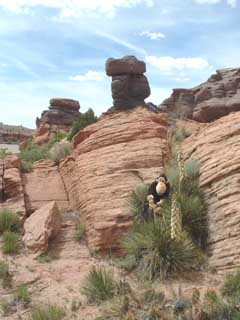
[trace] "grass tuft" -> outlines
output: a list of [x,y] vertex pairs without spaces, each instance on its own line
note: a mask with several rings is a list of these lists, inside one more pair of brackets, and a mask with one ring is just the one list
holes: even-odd
[[2,250],[4,254],[14,254],[18,253],[19,248],[18,243],[18,236],[16,233],[9,231],[5,231],[3,235],[3,243]]
[[45,305],[35,306],[32,311],[31,313],[30,320],[61,320],[64,318],[65,314],[65,313],[64,309],[56,305],[52,305],[48,304],[50,305]]
[[4,209],[0,211],[0,234],[4,233],[6,231],[18,232],[20,225],[19,218],[17,214],[8,209]]

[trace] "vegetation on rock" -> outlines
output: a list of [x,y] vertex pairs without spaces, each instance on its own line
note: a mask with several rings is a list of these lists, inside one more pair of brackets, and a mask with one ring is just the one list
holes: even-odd
[[64,309],[56,305],[52,305],[48,304],[50,305],[45,305],[35,306],[32,311],[31,313],[30,320],[61,320],[64,318],[65,314],[65,313]]
[[0,211],[0,235],[6,231],[18,232],[20,225],[19,218],[17,214],[8,209],[3,209],[1,210]]
[[19,249],[19,247],[18,242],[19,238],[18,234],[15,233],[10,231],[5,231],[3,234],[3,243],[2,250],[4,254],[14,254],[18,253]]

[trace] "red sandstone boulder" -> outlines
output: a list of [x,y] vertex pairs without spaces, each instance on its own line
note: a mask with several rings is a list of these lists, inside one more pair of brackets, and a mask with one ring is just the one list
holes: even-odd
[[22,240],[23,240],[24,244],[30,251],[38,256],[47,251],[48,245],[50,240],[54,238],[59,232],[61,227],[61,217],[59,213],[57,205],[55,201],[48,203],[37,210],[25,221],[24,226],[24,230],[25,232]]
[[90,248],[108,252],[119,248],[119,240],[128,229],[132,222],[127,199],[131,191],[140,183],[150,183],[163,169],[163,165],[168,155],[167,132],[167,115],[163,113],[157,113],[151,112],[145,108],[140,107],[131,111],[115,113],[104,116],[96,123],[80,131],[73,139],[74,151],[59,167],[69,196],[71,208],[80,209],[82,219],[86,221],[87,237]]

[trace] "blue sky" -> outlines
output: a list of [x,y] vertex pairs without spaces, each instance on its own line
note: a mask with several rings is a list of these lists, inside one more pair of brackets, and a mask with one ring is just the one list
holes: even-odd
[[147,63],[147,76],[151,87],[152,93],[148,100],[158,105],[162,100],[170,95],[172,88],[181,87],[190,88],[206,80],[217,68],[240,67],[240,0],[0,0],[0,122],[11,124],[20,124],[30,127],[35,127],[35,120],[48,105],[50,97],[65,97],[79,100],[82,112],[92,107],[98,115],[107,110],[112,104],[110,87],[112,79],[105,75],[105,60],[110,57],[120,57],[133,54]]

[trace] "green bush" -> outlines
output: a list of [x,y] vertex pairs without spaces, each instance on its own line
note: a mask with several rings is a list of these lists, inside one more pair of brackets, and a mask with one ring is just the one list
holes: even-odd
[[225,279],[224,284],[221,290],[222,296],[226,298],[229,302],[234,303],[239,303],[240,301],[240,271],[239,269],[236,273],[232,274],[228,274]]
[[3,234],[3,244],[2,249],[4,254],[14,254],[18,253],[19,248],[18,243],[18,236],[16,233],[9,231],[5,231]]
[[150,280],[152,280],[158,277],[161,279],[165,279],[172,274],[193,269],[197,264],[199,256],[195,247],[184,233],[180,240],[175,240],[171,239],[171,231],[168,222],[158,218],[156,221],[147,222],[139,224],[135,224],[132,230],[123,241],[123,246],[129,255],[135,256],[138,266],[139,271]]
[[65,313],[64,309],[56,305],[40,305],[42,306],[38,306],[34,307],[31,313],[30,320],[61,320],[64,318],[65,314]]
[[99,120],[98,119],[95,115],[93,110],[90,108],[87,112],[83,113],[81,113],[78,119],[78,120],[75,121],[71,130],[68,136],[68,140],[70,140],[70,142],[75,134],[76,134],[82,129],[86,127],[91,124],[95,123]]
[[75,234],[75,239],[76,241],[80,241],[84,238],[86,230],[86,228],[84,224],[80,223],[78,223],[76,227]]
[[23,285],[19,286],[16,290],[14,294],[14,300],[15,302],[19,302],[23,304],[26,308],[28,306],[31,300],[30,297],[30,293],[29,295],[28,289],[26,285]]
[[0,211],[0,234],[1,234],[6,231],[11,231],[16,232],[19,230],[20,224],[18,215],[12,212],[11,210],[7,209],[3,209],[1,210]]
[[70,154],[71,150],[71,144],[68,142],[61,142],[59,143],[55,143],[55,144],[49,152],[49,155],[50,159],[54,161],[54,163],[58,165],[60,162],[60,161],[64,159]]
[[81,292],[87,297],[90,302],[101,303],[99,302],[105,301],[112,298],[114,295],[116,287],[116,284],[111,273],[103,268],[99,268],[93,267],[89,272],[84,281]]
[[135,220],[139,222],[144,221],[144,214],[147,201],[148,189],[147,185],[143,184],[139,184],[130,194],[129,198],[128,199],[128,203],[130,210],[130,211],[133,216]]
[[65,132],[56,132],[58,133],[54,133],[52,137],[50,139],[47,145],[48,148],[50,149],[54,144],[58,143],[67,138],[68,134]]
[[0,148],[0,159],[3,160],[9,155],[11,155],[11,151],[10,153],[6,148]]
[[6,262],[2,261],[0,261],[0,280],[3,287],[3,288],[10,287],[11,287],[12,281],[12,276],[9,271],[9,266]]

